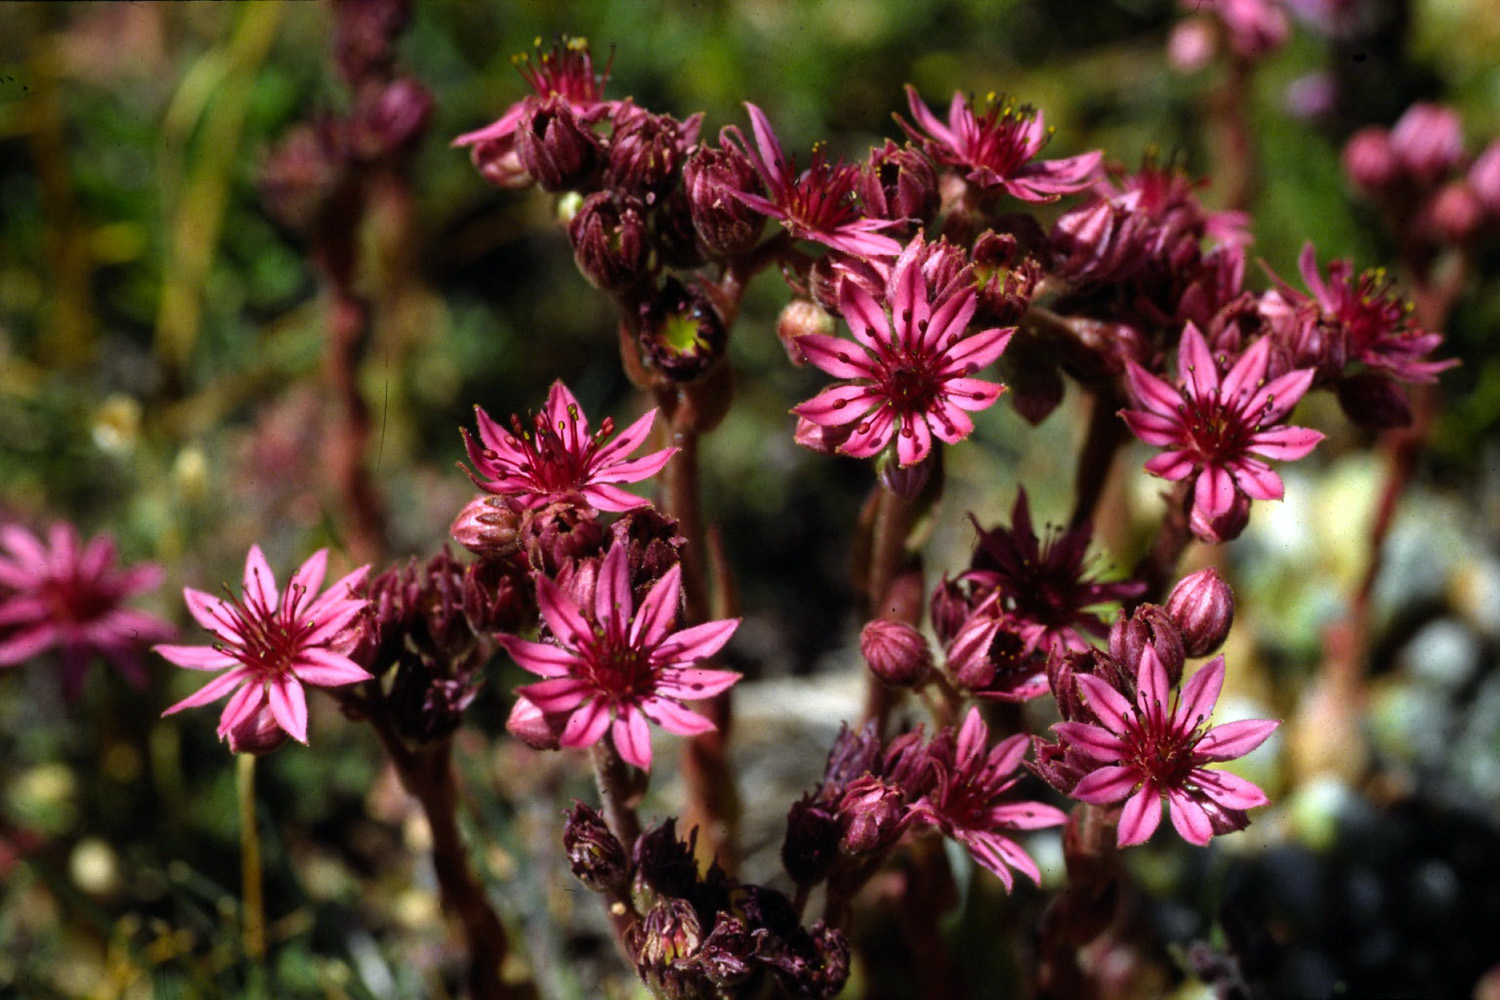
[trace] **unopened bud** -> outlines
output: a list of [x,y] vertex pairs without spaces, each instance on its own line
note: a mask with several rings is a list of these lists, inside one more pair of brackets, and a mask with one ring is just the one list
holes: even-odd
[[926,640],[916,629],[906,623],[885,619],[875,619],[865,625],[860,635],[860,649],[872,672],[884,682],[895,687],[916,687],[926,680],[932,668],[932,656]]
[[1355,133],[1345,144],[1342,155],[1343,168],[1355,187],[1368,194],[1379,194],[1391,184],[1396,176],[1398,165],[1391,144],[1389,132],[1380,126],[1370,126]]
[[909,144],[898,146],[888,139],[883,146],[872,148],[868,162],[863,166],[860,176],[860,196],[866,215],[925,227],[935,219],[939,206],[937,176],[930,159],[920,150]]
[[648,243],[645,222],[633,201],[618,202],[609,192],[596,192],[584,200],[568,224],[569,237],[573,247],[575,261],[580,271],[595,287],[608,291],[626,287],[642,276],[647,265]]
[[1209,567],[1184,577],[1173,589],[1167,600],[1166,611],[1179,628],[1185,655],[1195,658],[1208,656],[1220,648],[1228,635],[1234,618],[1234,601],[1231,589],[1215,569]]
[[839,805],[839,822],[842,832],[840,847],[850,854],[868,854],[882,849],[895,842],[902,832],[902,816],[904,809],[904,793],[898,785],[886,782],[867,774],[850,784]]
[[1428,228],[1439,241],[1450,244],[1461,244],[1467,242],[1477,231],[1485,220],[1485,208],[1469,185],[1463,179],[1446,184],[1432,199],[1425,208],[1423,215]]
[[836,323],[831,314],[820,305],[807,299],[795,298],[783,308],[777,322],[777,334],[791,362],[800,367],[809,363],[796,342],[803,336],[813,334],[832,336],[836,333]]
[[566,501],[559,501],[535,511],[528,511],[522,522],[522,535],[531,565],[537,571],[555,578],[564,565],[601,553],[604,536],[603,530],[592,511]]
[[1110,654],[1118,662],[1127,665],[1133,670],[1139,663],[1147,646],[1153,650],[1166,672],[1171,683],[1175,685],[1182,676],[1185,657],[1184,640],[1177,623],[1169,613],[1158,605],[1146,604],[1141,606],[1127,619],[1122,611],[1112,627],[1109,639]]
[[433,96],[419,83],[409,78],[400,78],[389,83],[375,100],[357,109],[351,128],[353,145],[358,154],[368,160],[375,160],[412,148],[421,138],[429,121],[434,104]]
[[1419,102],[1407,110],[1390,130],[1391,149],[1401,167],[1421,185],[1433,184],[1463,159],[1462,124],[1456,112],[1449,107]]
[[781,853],[783,867],[796,884],[806,886],[815,885],[826,877],[835,857],[839,840],[838,820],[823,806],[805,797],[793,804],[788,813],[786,830]]
[[224,735],[231,752],[262,756],[271,753],[283,745],[289,737],[274,716],[267,702],[253,713],[229,729]]
[[533,183],[532,178],[521,161],[513,134],[498,139],[477,141],[470,146],[471,162],[482,178],[494,186],[508,190],[518,190],[530,187]]
[[601,813],[579,801],[574,806],[567,814],[563,834],[563,843],[572,873],[592,891],[617,895],[627,890],[630,877],[629,859],[623,846],[608,828]]
[[503,558],[513,554],[519,550],[520,515],[501,496],[481,495],[472,500],[462,509],[450,528],[450,534],[461,546],[482,557]]
[[1248,523],[1250,511],[1250,499],[1245,493],[1238,492],[1227,511],[1215,518],[1208,518],[1202,515],[1198,505],[1194,504],[1190,517],[1190,527],[1195,537],[1208,544],[1218,544],[1234,540],[1241,534]]
[[557,750],[562,729],[566,721],[565,717],[549,716],[523,695],[518,695],[506,723],[507,731],[531,748],[538,750]]
[[758,942],[742,920],[732,915],[721,912],[717,917],[713,931],[704,942],[698,954],[696,963],[703,974],[713,985],[724,991],[748,980],[755,970],[754,958]]
[[1366,371],[1338,380],[1337,395],[1340,406],[1351,421],[1363,427],[1379,430],[1408,427],[1414,418],[1404,389],[1392,379],[1376,372]]
[[762,189],[759,177],[747,156],[732,144],[721,140],[720,147],[699,146],[687,159],[682,168],[683,185],[687,194],[692,221],[705,250],[711,257],[729,257],[746,252],[758,242],[766,217],[742,203],[734,193],[759,194]]
[[528,98],[518,124],[516,143],[520,162],[540,187],[549,192],[561,192],[583,186],[598,168],[601,156],[600,142],[586,123],[582,121],[565,98],[556,93],[543,98]]
[[702,994],[690,961],[698,953],[703,941],[703,931],[695,910],[687,899],[667,898],[659,901],[647,914],[634,935],[633,949],[637,971],[653,995],[671,1000],[689,1000]]
[[670,116],[653,114],[624,103],[620,106],[632,110],[623,116],[617,112],[606,171],[606,182],[612,188],[633,192],[649,203],[673,185],[687,149],[696,141],[701,114],[682,124]]

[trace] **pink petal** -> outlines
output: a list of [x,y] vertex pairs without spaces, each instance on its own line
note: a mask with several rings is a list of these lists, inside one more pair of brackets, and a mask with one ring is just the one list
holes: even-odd
[[1016,802],[995,807],[990,812],[990,820],[994,825],[1009,829],[1020,829],[1027,830],[1048,828],[1066,823],[1067,815],[1063,811],[1053,806],[1036,802]]
[[281,727],[292,737],[303,744],[307,744],[307,730],[308,714],[304,690],[296,679],[283,676],[271,680],[268,690],[270,707],[273,716]]
[[1233,479],[1223,467],[1205,465],[1196,482],[1194,492],[1194,505],[1202,521],[1212,524],[1229,512],[1233,505],[1236,493]]
[[1242,491],[1251,498],[1261,500],[1281,500],[1284,495],[1284,486],[1280,477],[1262,462],[1249,458],[1242,458],[1231,464],[1232,477]]
[[1224,657],[1220,654],[1199,669],[1183,686],[1174,718],[1175,727],[1183,731],[1191,731],[1209,718],[1222,688],[1225,671]]
[[[922,337],[922,345],[928,352],[938,352],[951,340],[963,338],[977,308],[977,296],[971,287],[963,287],[949,294],[938,304],[931,317],[926,335]],[[982,336],[997,332],[1005,333],[1004,328],[981,331]],[[975,362],[981,367],[989,362]]]
[[595,462],[601,466],[611,464],[623,459],[640,446],[649,438],[658,409],[652,408],[619,433],[614,439],[595,454]]
[[[325,547],[313,553],[292,575],[287,586],[287,593],[297,600],[298,610],[307,605],[318,595],[326,574],[328,551]],[[301,591],[299,596],[296,588],[300,586]]]
[[1117,691],[1102,679],[1089,674],[1077,674],[1075,679],[1090,708],[1108,729],[1116,733],[1124,732],[1128,727],[1125,717],[1134,713],[1134,707]]
[[1147,411],[1127,411],[1118,413],[1129,429],[1139,440],[1154,447],[1170,447],[1186,440],[1187,434],[1180,420],[1174,417],[1168,417]]
[[1137,678],[1137,701],[1146,717],[1158,720],[1165,718],[1167,705],[1170,697],[1170,682],[1165,669],[1154,649],[1149,645],[1145,645],[1141,654]]
[[973,420],[963,411],[952,405],[950,401],[939,399],[934,406],[934,410],[922,417],[932,435],[945,443],[954,444],[966,439],[974,430]]
[[326,644],[352,623],[367,608],[364,601],[347,601],[326,611],[313,620],[318,622],[317,627],[302,638],[303,647],[312,647]]
[[1203,807],[1182,790],[1174,789],[1167,792],[1173,826],[1185,840],[1199,846],[1206,846],[1213,834],[1211,823]]
[[298,653],[291,663],[291,670],[300,681],[322,687],[333,687],[373,679],[372,675],[349,658],[327,649],[314,647],[305,649]]
[[568,443],[575,448],[587,438],[588,426],[587,418],[577,400],[561,379],[557,379],[549,388],[548,396],[543,412],[551,428],[561,433],[569,429],[573,430],[577,437]]
[[1154,786],[1148,782],[1125,803],[1119,822],[1117,837],[1117,846],[1124,847],[1147,842],[1160,823],[1161,812],[1160,795]]
[[898,463],[903,468],[917,464],[927,457],[932,448],[931,433],[926,421],[920,415],[908,414],[902,416],[902,425],[896,436]]
[[1283,461],[1294,461],[1302,458],[1311,452],[1316,445],[1324,439],[1324,435],[1317,431],[1300,427],[1286,426],[1254,434],[1250,451],[1268,459]]
[[258,544],[252,544],[247,557],[243,580],[243,592],[248,603],[257,608],[263,608],[268,612],[277,610],[278,600],[275,578],[263,553]]
[[716,654],[729,640],[740,623],[739,618],[707,622],[678,632],[670,636],[650,653],[651,662],[665,667],[695,663]]
[[190,588],[184,588],[185,602],[190,614],[199,625],[225,639],[239,639],[239,633],[235,626],[236,620],[230,607],[222,600],[210,594]]
[[1244,810],[1268,804],[1269,799],[1256,784],[1227,771],[1198,768],[1191,771],[1191,781],[1199,787],[1202,795],[1224,808]]
[[864,418],[837,448],[838,453],[857,458],[869,458],[878,453],[889,444],[894,433],[895,419],[890,406],[883,406]]
[[571,714],[558,739],[559,746],[568,747],[584,747],[593,745],[601,739],[608,728],[611,720],[609,704],[603,698],[596,698],[584,702]]
[[1269,337],[1262,337],[1253,344],[1235,363],[1225,377],[1221,390],[1221,398],[1227,401],[1236,401],[1254,391],[1265,376],[1268,364],[1271,342]]
[[615,486],[602,483],[586,485],[580,492],[585,501],[596,510],[603,512],[620,512],[646,506],[650,501]]
[[973,859],[999,877],[1009,892],[1013,884],[1011,869],[1024,873],[1035,882],[1039,882],[1040,873],[1032,859],[1013,841],[996,833],[988,831],[962,829],[955,832],[955,837],[968,848]]
[[19,631],[0,639],[0,666],[14,665],[26,662],[55,643],[58,637],[57,627],[49,620]]
[[1182,395],[1168,383],[1147,371],[1139,365],[1132,361],[1127,363],[1127,373],[1132,393],[1143,407],[1164,416],[1175,417],[1178,409],[1184,402]]
[[1108,763],[1121,762],[1128,747],[1121,738],[1100,727],[1089,724],[1073,722],[1060,722],[1053,725],[1052,729],[1068,743],[1070,747],[1092,759]]
[[[917,124],[931,136],[943,143],[952,144],[954,138],[952,132],[933,114],[925,103],[919,96],[915,88],[909,84],[905,86],[909,108]],[[955,92],[954,100],[961,102],[961,92]]]
[[874,377],[874,373],[865,350],[846,340],[822,334],[806,334],[796,338],[797,347],[808,361],[826,373],[836,378],[853,379]]
[[1179,481],[1191,474],[1198,468],[1195,458],[1188,451],[1174,450],[1158,454],[1144,464],[1144,468],[1153,475],[1172,481]]
[[1259,747],[1279,725],[1278,720],[1242,720],[1213,727],[1198,743],[1195,749],[1197,756],[1206,761],[1226,761],[1244,756]]
[[680,668],[668,667],[663,669],[656,686],[657,693],[668,697],[690,701],[713,697],[732,687],[743,676],[737,672],[702,668]]
[[1203,337],[1194,324],[1190,322],[1185,327],[1181,340],[1178,363],[1180,377],[1184,385],[1184,393],[1199,400],[1207,399],[1219,386],[1219,377],[1216,365]]
[[691,736],[713,731],[717,728],[709,719],[666,698],[648,697],[641,701],[640,710],[648,719],[667,731],[680,735]]
[[516,689],[516,693],[523,696],[545,714],[553,714],[572,710],[592,693],[592,687],[588,681],[571,677],[557,677],[522,686]]
[[170,707],[162,713],[164,717],[184,709],[208,704],[224,696],[244,681],[253,681],[254,673],[249,668],[241,667],[221,675],[211,681],[197,692]]
[[561,648],[555,645],[531,641],[508,635],[500,635],[496,638],[517,663],[524,669],[543,677],[565,677],[580,666],[579,654],[573,650]]
[[257,712],[266,701],[265,685],[261,683],[248,683],[239,688],[229,699],[222,712],[216,730],[218,737],[223,740],[232,729],[246,722]]
[[788,169],[784,153],[767,118],[757,106],[749,102],[744,102],[752,122],[752,128],[759,154],[756,158],[758,165],[766,167],[761,171],[769,189],[774,191],[787,182]]
[[681,564],[674,564],[652,587],[645,597],[632,625],[629,635],[629,643],[637,648],[652,648],[660,645],[669,633],[677,618],[681,594]]
[[215,671],[230,668],[239,662],[236,658],[209,646],[157,645],[151,648],[172,663],[180,667],[197,670]]
[[971,375],[995,361],[1006,350],[1015,328],[991,328],[963,338],[944,352],[938,372],[944,375]]
[[960,377],[946,379],[943,384],[942,397],[946,403],[967,411],[981,411],[993,405],[1005,391],[1004,385],[975,378]]
[[37,573],[48,564],[48,553],[38,538],[20,525],[6,525],[0,532],[0,537],[23,566]]
[[[476,423],[480,440],[484,447],[502,456],[519,452],[515,439],[500,423],[494,420],[480,407],[475,405]],[[475,448],[470,447],[470,456],[477,466],[480,461],[481,455],[476,454]]]
[[874,353],[880,353],[882,345],[892,345],[894,338],[886,313],[879,303],[862,287],[854,281],[842,281],[839,287],[840,312],[856,340]]
[[363,607],[366,602],[354,596],[354,592],[363,582],[371,567],[367,564],[357,568],[336,581],[305,610],[306,617],[317,620],[340,602],[345,601],[354,601],[357,607]]
[[1106,766],[1089,773],[1069,793],[1072,798],[1092,804],[1106,804],[1118,801],[1130,795],[1140,781],[1140,774],[1134,767]]
[[629,578],[627,545],[615,544],[608,551],[600,569],[595,589],[595,619],[611,638],[623,638],[627,633],[626,625],[634,611]]
[[829,387],[807,401],[792,408],[792,412],[819,426],[840,426],[859,420],[881,399],[870,386],[842,382]]
[[600,466],[589,478],[589,484],[613,484],[642,481],[655,475],[663,469],[681,448],[672,447],[650,453],[633,460],[617,462],[607,466]]
[[1277,423],[1290,412],[1310,388],[1315,373],[1313,369],[1299,369],[1281,376],[1262,388],[1245,406],[1245,411],[1262,425]]
[[621,757],[628,763],[645,771],[649,771],[652,761],[652,751],[649,728],[645,717],[635,706],[627,705],[622,707],[612,727],[613,737]]
[[542,617],[553,633],[562,644],[576,649],[592,630],[575,601],[558,587],[550,578],[538,575],[536,581],[538,606]]

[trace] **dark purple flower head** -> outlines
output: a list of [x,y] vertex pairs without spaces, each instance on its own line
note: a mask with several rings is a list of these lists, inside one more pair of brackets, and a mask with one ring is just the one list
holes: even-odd
[[552,385],[545,409],[534,417],[534,428],[528,432],[518,416],[512,418],[512,434],[500,426],[483,409],[476,407],[479,439],[477,443],[464,432],[466,448],[475,470],[470,474],[476,485],[491,493],[514,498],[527,508],[538,508],[555,501],[579,499],[600,511],[621,511],[644,505],[648,501],[620,489],[617,484],[641,481],[659,472],[678,449],[668,448],[630,461],[626,457],[647,439],[656,413],[654,409],[637,420],[612,442],[606,443],[615,426],[609,417],[591,436],[587,419],[573,395],[560,380]]
[[223,711],[217,732],[222,740],[241,728],[267,704],[277,724],[291,737],[306,744],[308,717],[304,684],[331,688],[374,678],[347,655],[359,641],[357,623],[370,604],[354,594],[370,568],[366,565],[343,577],[320,594],[326,570],[327,549],[314,553],[292,575],[283,593],[277,591],[275,578],[259,546],[253,544],[247,557],[241,596],[220,598],[187,587],[184,591],[187,607],[196,621],[216,637],[212,646],[157,645],[153,650],[180,667],[204,671],[226,671],[199,691],[165,710],[164,717],[186,708],[208,704],[234,691]]
[[1038,829],[1062,824],[1066,818],[1060,809],[1042,803],[1015,800],[1006,794],[1019,779],[1018,768],[1030,742],[1025,735],[1012,736],[988,748],[988,730],[976,707],[970,711],[956,736],[946,730],[929,743],[927,761],[935,776],[935,786],[909,809],[911,820],[917,824],[934,826],[966,847],[975,861],[995,874],[1009,890],[1013,883],[1012,868],[1040,883],[1040,872],[1032,858],[1013,840],[998,831]]
[[1159,824],[1163,800],[1169,805],[1173,825],[1187,841],[1202,846],[1214,835],[1236,827],[1237,813],[1268,803],[1259,787],[1229,772],[1207,769],[1206,765],[1242,757],[1263,743],[1280,723],[1272,720],[1249,720],[1210,727],[1206,724],[1220,693],[1224,675],[1224,657],[1216,657],[1191,677],[1173,700],[1166,671],[1149,646],[1141,654],[1134,705],[1102,678],[1077,674],[1077,686],[1100,723],[1062,722],[1052,726],[1068,747],[1095,762],[1097,768],[1079,781],[1070,794],[1081,801],[1103,805],[1127,799],[1119,822],[1118,842],[1121,847],[1146,842]]
[[537,578],[537,601],[553,642],[534,642],[503,634],[499,640],[522,667],[546,679],[517,690],[544,714],[568,713],[568,720],[558,739],[563,747],[585,747],[598,742],[610,728],[623,759],[647,771],[652,759],[648,720],[674,733],[692,735],[713,730],[712,722],[681,705],[682,700],[701,700],[725,691],[739,679],[739,673],[694,666],[721,649],[738,626],[738,619],[714,621],[673,632],[681,596],[681,566],[674,564],[652,588],[637,611],[630,587],[627,546],[616,544],[603,559],[589,612],[545,576]]
[[1282,499],[1283,482],[1264,460],[1293,461],[1306,456],[1324,436],[1318,431],[1285,425],[1281,422],[1311,386],[1313,370],[1303,368],[1266,382],[1270,343],[1265,337],[1253,344],[1223,376],[1200,333],[1191,323],[1184,330],[1178,360],[1181,388],[1176,388],[1132,362],[1127,366],[1131,388],[1142,409],[1120,412],[1132,432],[1145,443],[1166,450],[1145,464],[1148,472],[1174,482],[1195,476],[1193,510],[1195,531],[1204,541],[1222,541],[1235,536],[1214,530],[1236,508],[1237,498]]
[[1022,702],[1046,694],[1049,686],[1046,670],[1048,654],[1025,637],[1026,624],[1000,609],[1001,592],[989,589],[989,595],[958,630],[945,650],[947,672],[955,684],[979,698],[1010,702]]
[[1009,528],[981,529],[975,521],[978,538],[971,570],[963,577],[999,593],[1002,606],[1029,647],[1047,652],[1082,651],[1091,645],[1085,635],[1103,636],[1106,632],[1105,622],[1087,609],[1140,594],[1145,585],[1135,582],[1101,583],[1088,575],[1091,526],[1083,525],[1067,530],[1051,529],[1045,541],[1038,537],[1031,519],[1026,491],[1019,489]]
[[890,220],[865,217],[858,199],[861,171],[859,165],[828,160],[821,146],[814,149],[808,169],[799,174],[794,160],[787,157],[762,110],[747,102],[756,147],[752,149],[738,129],[728,130],[740,143],[764,183],[767,196],[729,188],[727,192],[747,206],[781,222],[792,236],[822,243],[835,250],[858,256],[891,257],[898,255],[902,245],[879,231],[894,225]]
[[115,542],[107,535],[99,535],[83,545],[73,525],[58,521],[49,531],[47,545],[20,525],[6,525],[0,532],[5,553],[0,553],[0,667],[19,665],[56,646],[62,659],[64,695],[70,701],[80,696],[91,655],[105,656],[134,686],[144,686],[146,677],[141,654],[146,645],[172,637],[176,630],[166,621],[124,606],[129,597],[158,587],[164,572],[154,563],[118,568]]
[[948,282],[946,290],[933,289],[922,266],[924,243],[920,236],[905,249],[890,276],[885,305],[853,280],[840,284],[840,308],[856,342],[812,333],[799,338],[796,344],[808,361],[835,377],[850,380],[833,385],[792,411],[818,427],[854,429],[837,447],[841,453],[859,458],[872,457],[894,442],[898,464],[906,468],[923,461],[932,450],[932,437],[953,444],[969,436],[974,426],[966,412],[986,409],[998,399],[1005,387],[971,377],[1001,354],[1014,330],[998,327],[970,335],[967,330],[978,300],[971,282]]
[[[535,97],[544,98],[556,95],[561,98],[576,112],[593,118],[598,114],[604,102],[603,94],[610,70],[608,63],[602,72],[596,73],[586,39],[562,37],[552,44],[550,51],[540,53],[535,61],[527,54],[517,55],[513,60],[523,78],[530,86]],[[511,141],[522,116],[526,101],[514,102],[500,119],[481,129],[460,136],[451,143],[454,147],[477,146],[487,143]]]
[[1093,180],[1103,153],[1095,151],[1060,160],[1032,162],[1051,137],[1041,112],[1027,107],[1017,107],[990,95],[984,114],[976,114],[973,102],[956,91],[952,97],[946,125],[937,118],[921,99],[914,87],[907,85],[908,105],[920,131],[897,116],[900,126],[938,162],[963,169],[968,180],[983,189],[997,188],[1026,202],[1049,202],[1086,188]]

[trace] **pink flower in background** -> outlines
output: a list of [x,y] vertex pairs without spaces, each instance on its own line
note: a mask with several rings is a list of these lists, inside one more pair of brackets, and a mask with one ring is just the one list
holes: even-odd
[[696,735],[716,728],[707,718],[682,706],[681,701],[710,698],[730,688],[740,677],[739,673],[693,666],[721,650],[738,626],[739,619],[713,621],[674,632],[681,592],[681,565],[674,565],[651,587],[637,612],[631,592],[626,544],[616,543],[604,557],[590,614],[546,576],[537,577],[537,602],[554,642],[534,642],[503,634],[498,639],[520,666],[547,679],[521,687],[516,692],[544,716],[567,716],[557,742],[563,747],[585,747],[597,743],[609,729],[623,760],[649,771],[652,755],[648,720],[675,734]]
[[0,532],[5,553],[0,553],[0,667],[21,664],[55,646],[62,659],[64,696],[72,701],[80,695],[90,657],[96,653],[111,661],[132,684],[142,686],[146,679],[141,652],[148,644],[169,638],[176,632],[172,625],[156,617],[124,606],[126,598],[158,587],[164,572],[154,563],[118,568],[116,544],[109,535],[98,535],[83,546],[75,526],[61,521],[51,527],[46,544],[20,525],[6,525]]
[[986,409],[998,399],[1005,386],[971,377],[975,373],[1001,356],[1015,328],[993,328],[969,335],[966,329],[976,310],[977,294],[971,282],[950,282],[935,301],[921,265],[923,243],[920,236],[906,248],[891,275],[888,293],[889,311],[855,281],[840,283],[840,308],[856,343],[821,334],[806,334],[796,341],[807,360],[832,376],[853,380],[833,385],[792,411],[817,427],[854,427],[836,450],[859,459],[874,456],[894,441],[900,467],[920,463],[931,452],[933,436],[946,443],[958,443],[974,430],[967,412]]
[[1116,836],[1120,847],[1146,842],[1159,825],[1163,800],[1168,804],[1173,825],[1185,840],[1203,847],[1213,835],[1245,825],[1232,815],[1269,802],[1259,786],[1228,772],[1207,769],[1204,765],[1240,758],[1261,745],[1280,723],[1274,720],[1246,720],[1213,727],[1205,726],[1218,698],[1224,678],[1224,657],[1215,657],[1188,680],[1169,712],[1170,683],[1155,650],[1148,646],[1141,651],[1135,705],[1103,680],[1090,674],[1076,674],[1077,686],[1101,725],[1065,721],[1052,726],[1071,748],[1102,765],[1082,778],[1069,794],[1093,805],[1125,801]]
[[1006,792],[1021,778],[1017,770],[1029,744],[1029,737],[1018,733],[987,749],[988,730],[977,708],[971,708],[955,740],[946,732],[934,738],[928,749],[928,765],[935,773],[935,786],[911,807],[908,815],[915,823],[935,826],[968,849],[974,860],[998,876],[1008,891],[1013,883],[1012,868],[1039,883],[1041,874],[1035,862],[1016,842],[998,831],[1038,829],[1062,824],[1067,818],[1061,810],[1039,802],[1007,800]]
[[1167,449],[1146,463],[1146,471],[1174,482],[1196,476],[1193,499],[1194,529],[1205,541],[1223,541],[1207,527],[1225,523],[1241,495],[1256,499],[1281,499],[1285,491],[1281,479],[1263,460],[1292,461],[1306,456],[1324,436],[1318,431],[1280,424],[1312,384],[1313,369],[1299,369],[1266,383],[1271,340],[1262,337],[1242,355],[1222,378],[1202,335],[1191,322],[1184,329],[1177,364],[1182,385],[1180,391],[1131,361],[1127,371],[1133,393],[1143,409],[1120,412],[1133,434],[1149,445]]
[[211,646],[157,645],[154,650],[179,667],[205,671],[227,671],[194,694],[165,710],[163,716],[210,703],[234,691],[222,714],[217,733],[221,739],[240,731],[267,704],[276,723],[290,736],[306,744],[308,719],[304,683],[330,688],[373,678],[345,654],[350,644],[347,630],[369,603],[352,593],[368,573],[368,565],[353,571],[319,595],[326,571],[327,549],[317,551],[293,573],[284,592],[278,595],[275,578],[259,546],[252,545],[247,558],[241,596],[221,598],[187,587],[183,592],[192,617],[216,638]]
[[513,498],[532,509],[559,500],[579,498],[599,511],[623,511],[646,505],[648,501],[619,488],[616,484],[643,481],[660,471],[678,449],[667,448],[630,461],[625,458],[648,438],[657,411],[653,409],[632,424],[611,443],[605,443],[614,430],[613,420],[607,417],[591,436],[588,421],[573,395],[560,380],[553,383],[544,410],[534,417],[534,429],[528,433],[519,417],[512,417],[512,434],[476,406],[479,438],[478,444],[464,432],[466,448],[475,470],[470,476],[480,488],[492,493]]
[[808,169],[799,175],[795,161],[787,158],[763,111],[747,102],[756,148],[751,148],[737,128],[731,128],[764,183],[769,197],[732,189],[731,194],[745,205],[781,222],[793,237],[820,242],[833,249],[857,256],[892,257],[901,252],[900,242],[877,231],[895,225],[892,221],[865,217],[860,210],[857,193],[862,183],[859,165],[828,161],[820,146],[814,149]]
[[911,85],[906,88],[910,111],[923,132],[917,131],[897,116],[902,128],[938,162],[967,169],[967,179],[983,188],[999,188],[1024,202],[1047,202],[1084,189],[1092,182],[1103,153],[1095,151],[1064,159],[1031,162],[1051,138],[1041,111],[1003,105],[992,97],[984,115],[976,115],[972,102],[956,91],[951,101],[946,125],[932,113]]

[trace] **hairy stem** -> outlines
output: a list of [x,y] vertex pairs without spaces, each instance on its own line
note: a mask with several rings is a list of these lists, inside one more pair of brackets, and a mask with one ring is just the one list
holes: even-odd
[[263,962],[266,953],[265,920],[261,850],[256,810],[255,787],[256,758],[253,754],[244,753],[237,755],[236,772],[241,841],[243,946],[246,957],[253,965]]
[[1101,388],[1093,392],[1087,435],[1079,456],[1075,481],[1075,502],[1069,525],[1075,528],[1092,520],[1109,478],[1115,455],[1129,438],[1125,424],[1118,416],[1120,401],[1108,390]]
[[607,823],[611,831],[629,853],[642,832],[637,809],[641,793],[635,776],[619,754],[610,735],[606,734],[590,751],[596,782]]

